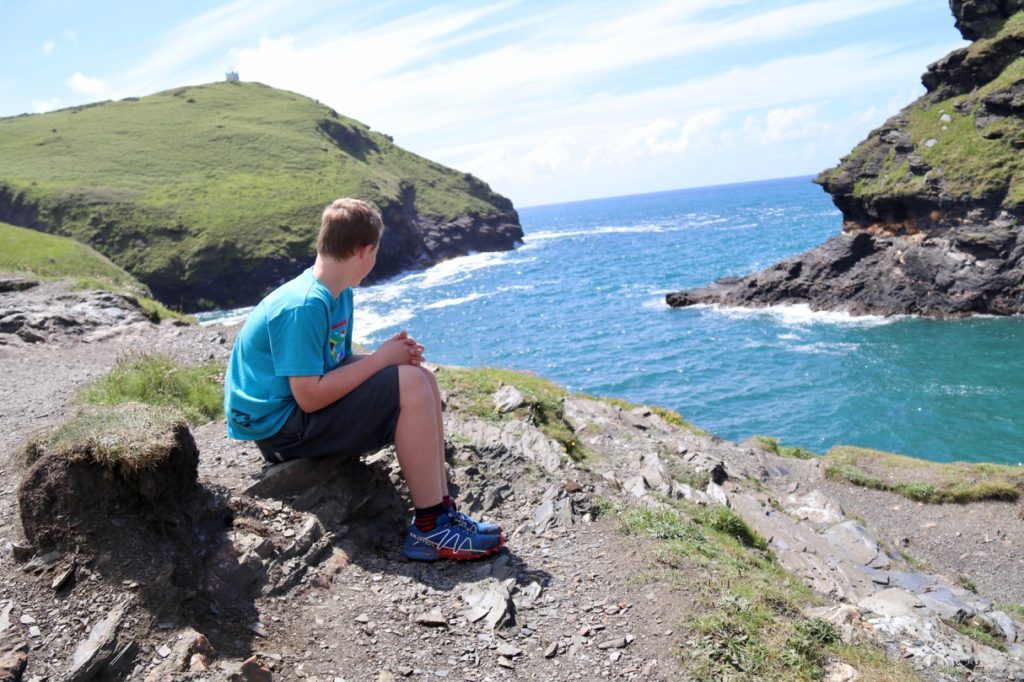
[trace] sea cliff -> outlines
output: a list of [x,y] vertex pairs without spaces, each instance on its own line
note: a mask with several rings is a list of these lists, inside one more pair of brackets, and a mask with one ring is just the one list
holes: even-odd
[[921,80],[928,92],[876,129],[834,168],[821,173],[815,180],[828,192],[843,215],[842,232],[824,244],[752,275],[722,279],[706,287],[667,294],[666,302],[677,307],[703,303],[749,306],[805,302],[815,309],[847,310],[854,313],[905,314],[952,317],[976,314],[1010,315],[1024,312],[1024,125],[1024,4],[1018,0],[951,0],[950,5],[959,31],[971,43],[929,66]]

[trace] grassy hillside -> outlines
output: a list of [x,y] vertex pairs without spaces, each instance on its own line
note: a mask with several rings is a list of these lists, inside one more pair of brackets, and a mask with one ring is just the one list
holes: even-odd
[[10,273],[38,279],[64,279],[73,282],[76,287],[84,289],[97,289],[131,294],[146,314],[155,321],[166,318],[188,319],[147,296],[148,289],[130,274],[90,247],[68,238],[19,227],[0,222],[0,273]]
[[218,278],[239,270],[257,273],[263,260],[308,259],[322,207],[332,199],[346,194],[374,201],[382,208],[400,201],[406,210],[443,221],[466,215],[486,216],[513,213],[509,202],[472,176],[449,169],[400,149],[387,137],[308,98],[255,83],[225,82],[166,91],[145,97],[71,108],[40,115],[24,115],[0,120],[0,218],[20,225],[43,225],[93,246],[158,292],[173,293],[179,282],[211,282],[215,300]]
[[[1024,57],[1020,56],[1024,38],[1024,11],[1012,14],[992,36],[978,40],[936,64],[946,65],[924,76],[937,80],[932,90],[869,135],[835,168],[822,172],[817,180],[833,194],[849,194],[854,203],[883,199],[925,206],[925,212],[937,207],[946,212],[958,201],[967,207],[989,204],[1018,212],[1024,210],[1024,112],[1020,95],[1024,90]],[[905,134],[905,147],[885,139],[890,130]],[[845,175],[855,178],[852,188],[845,188]]]
[[83,286],[94,285],[98,288],[120,290],[126,289],[145,290],[144,286],[128,273],[88,246],[67,238],[18,227],[0,221],[0,272],[17,274],[44,279],[71,279]]

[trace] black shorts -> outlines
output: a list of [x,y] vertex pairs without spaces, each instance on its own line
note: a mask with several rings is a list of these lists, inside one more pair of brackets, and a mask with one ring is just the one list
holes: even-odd
[[400,408],[398,367],[392,366],[379,371],[338,401],[315,412],[307,413],[297,406],[281,429],[274,436],[255,442],[265,459],[273,463],[299,458],[328,456],[355,457],[376,451],[393,442]]

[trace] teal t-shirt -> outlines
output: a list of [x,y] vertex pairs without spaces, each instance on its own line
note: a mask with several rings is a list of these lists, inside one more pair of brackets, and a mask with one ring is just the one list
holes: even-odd
[[271,293],[252,311],[235,341],[225,378],[225,409],[229,437],[242,440],[260,440],[277,434],[296,405],[287,379],[292,376],[322,376],[339,365],[351,352],[353,297],[351,289],[346,289],[335,299],[309,268]]

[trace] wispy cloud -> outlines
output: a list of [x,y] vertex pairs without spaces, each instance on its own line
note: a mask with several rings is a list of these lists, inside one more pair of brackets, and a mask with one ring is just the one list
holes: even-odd
[[57,46],[56,42],[52,40],[46,40],[41,47],[43,54],[48,56],[54,52]]
[[[197,63],[208,63],[211,54],[226,57],[233,41],[251,37],[252,32],[263,30],[274,25],[273,20],[303,5],[295,0],[235,0],[170,28],[155,39],[155,47],[137,64],[117,77],[116,81],[122,94],[144,94],[156,87],[167,86],[174,76],[194,68]],[[221,67],[231,66],[222,63]]]
[[[460,3],[435,6],[394,17],[393,6],[336,10],[328,0],[234,0],[164,31],[135,66],[109,78],[116,95],[143,94],[157,88],[216,77],[227,67],[237,67],[242,77],[306,94],[390,134],[413,151],[478,174],[510,194],[576,174],[610,174],[620,167],[660,164],[743,145],[785,150],[784,142],[804,144],[827,135],[835,141],[839,124],[859,130],[893,112],[882,105],[854,106],[849,93],[863,92],[892,101],[894,90],[912,95],[924,66],[943,54],[934,46],[908,49],[898,44],[843,43],[832,30],[829,50],[802,37],[933,0],[706,0],[552,4],[539,11],[516,0],[482,6]],[[323,18],[315,29],[295,19],[297,14]]]

